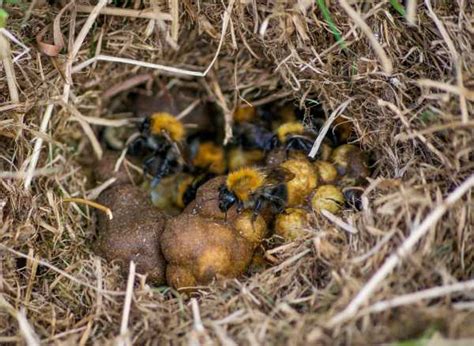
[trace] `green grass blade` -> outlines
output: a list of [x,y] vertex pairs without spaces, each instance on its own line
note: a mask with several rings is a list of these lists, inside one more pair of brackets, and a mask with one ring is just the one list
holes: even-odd
[[394,7],[394,8],[400,15],[405,16],[406,14],[405,8],[397,1],[399,0],[390,0],[391,5]]
[[346,48],[346,45],[343,38],[342,38],[341,34],[332,18],[329,10],[326,5],[324,0],[317,0],[316,2],[320,9],[324,18],[336,40],[336,41],[341,47],[342,48]]
[[7,18],[8,18],[8,14],[4,9],[0,8],[0,28],[2,28],[6,26]]

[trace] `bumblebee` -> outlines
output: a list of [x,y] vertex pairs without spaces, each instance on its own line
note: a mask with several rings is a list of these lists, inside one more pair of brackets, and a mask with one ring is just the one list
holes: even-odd
[[262,151],[267,152],[277,147],[278,143],[278,140],[272,131],[268,130],[265,126],[259,124],[244,122],[245,123],[236,124],[233,128],[233,132],[234,136],[231,144],[240,147],[244,150],[253,150],[257,149]]
[[237,123],[250,122],[254,120],[255,120],[257,113],[255,108],[254,107],[247,105],[243,105],[245,106],[238,106],[235,111],[233,115],[233,121]]
[[255,166],[259,164],[263,161],[265,157],[265,153],[261,150],[256,149],[250,150],[244,150],[239,147],[231,147],[226,151],[227,165],[230,172],[235,171],[243,167]]
[[245,123],[236,124],[233,128],[233,133],[234,135],[231,141],[226,147],[226,151],[227,165],[230,172],[245,167],[257,165],[263,162],[267,153],[272,151],[278,144],[277,139],[272,132],[265,127],[257,124],[244,122]]
[[234,114],[234,118],[237,123],[233,128],[234,137],[231,145],[239,147],[246,151],[253,150],[260,150],[266,153],[283,146],[287,152],[299,150],[308,153],[314,143],[315,135],[305,129],[302,123],[298,121],[300,113],[291,105],[287,104],[278,108],[273,106],[261,107],[255,110],[251,107],[238,108]]
[[244,123],[234,126],[234,139],[233,143],[245,150],[260,150],[266,153],[278,148],[283,148],[288,156],[289,152],[293,152],[298,151],[302,152],[306,155],[312,148],[316,136],[312,133],[304,128],[303,124],[296,122],[289,122],[280,126],[273,132],[260,125],[251,123]]
[[194,169],[199,172],[203,172],[206,171],[215,174],[222,174],[226,171],[226,167],[225,152],[222,146],[220,146],[211,141],[201,141],[198,139],[191,143],[188,147],[190,152],[191,162]]
[[199,187],[214,176],[213,174],[207,173],[196,176],[186,173],[181,172],[176,174],[163,178],[159,185],[155,187],[151,190],[151,197],[152,201],[155,206],[171,215],[176,215],[190,203],[194,200]]
[[151,185],[153,189],[158,185],[162,178],[177,172],[181,171],[184,165],[184,160],[179,146],[185,135],[185,130],[182,123],[169,113],[162,112],[160,113],[155,113],[145,119],[139,126],[140,136],[135,139],[128,147],[128,154],[146,157],[143,164],[145,174],[150,173],[153,177]]
[[316,138],[316,135],[310,131],[307,130],[302,123],[298,122],[289,122],[283,124],[277,128],[276,132],[276,136],[280,145],[282,145],[287,153],[291,151],[300,151],[308,154],[312,147]]
[[176,189],[176,194],[174,202],[179,208],[184,208],[195,199],[198,188],[211,179],[215,177],[215,174],[211,173],[204,173],[196,176],[187,175],[185,178],[178,182]]
[[370,174],[369,162],[366,153],[356,146],[349,144],[345,144],[334,149],[331,155],[330,160],[336,168],[344,183],[354,186],[357,185],[363,185]]
[[240,212],[245,209],[251,209],[253,212],[253,220],[255,220],[264,207],[270,207],[273,213],[278,213],[284,210],[287,202],[288,192],[286,182],[294,177],[292,173],[283,169],[274,169],[268,173],[255,168],[246,167],[230,173],[227,177],[226,182],[219,187],[219,209],[226,213],[235,203],[237,206],[237,211]]

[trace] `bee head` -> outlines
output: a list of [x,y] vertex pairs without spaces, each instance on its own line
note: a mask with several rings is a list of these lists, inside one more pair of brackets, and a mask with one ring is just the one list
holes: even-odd
[[226,189],[232,193],[238,201],[244,203],[248,201],[255,192],[264,185],[265,175],[260,171],[252,167],[244,167],[228,174],[225,185]]
[[176,142],[180,142],[184,138],[185,134],[185,130],[183,124],[171,114],[163,112],[158,112],[160,113],[155,113],[150,116],[149,127],[151,134],[156,135],[161,135],[163,131],[168,135],[170,139]]
[[138,128],[140,132],[140,133],[145,134],[145,135],[149,133],[150,129],[151,122],[150,117],[145,117],[145,119],[139,124]]
[[221,211],[226,213],[237,201],[237,198],[233,192],[229,191],[227,187],[224,184],[220,186],[219,191],[219,208]]

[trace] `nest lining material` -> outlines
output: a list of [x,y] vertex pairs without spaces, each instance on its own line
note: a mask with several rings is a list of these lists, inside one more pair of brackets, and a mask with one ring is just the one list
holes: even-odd
[[[465,2],[406,1],[405,18],[387,0],[371,4],[342,0],[326,9],[324,1],[230,1],[224,5],[220,2],[134,1],[112,4],[102,0],[66,5],[34,1],[31,5],[3,3],[10,17],[1,33],[0,133],[1,169],[0,192],[1,230],[0,324],[2,341],[98,343],[126,338],[136,343],[158,341],[212,341],[246,343],[350,343],[383,342],[422,337],[473,338],[472,298],[474,267],[473,234],[473,98],[472,4]],[[302,105],[320,99],[330,119],[340,113],[354,122],[362,147],[376,155],[377,171],[365,195],[364,210],[350,220],[340,217],[358,233],[352,235],[331,220],[323,220],[306,239],[278,247],[265,254],[277,264],[263,273],[203,289],[198,299],[185,300],[167,288],[150,288],[132,271],[126,285],[115,266],[100,260],[91,249],[91,209],[78,202],[65,201],[66,197],[91,199],[97,192],[82,166],[103,154],[95,132],[100,126],[123,126],[124,120],[113,116],[110,98],[144,83],[150,91],[159,83],[202,90],[223,109],[228,126],[237,103],[249,102],[256,105],[286,97],[299,99]],[[404,259],[394,255],[403,248]]]

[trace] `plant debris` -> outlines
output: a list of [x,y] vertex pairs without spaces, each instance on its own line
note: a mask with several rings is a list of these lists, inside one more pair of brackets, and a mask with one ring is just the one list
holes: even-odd
[[[474,338],[472,306],[474,263],[473,161],[474,115],[472,24],[472,1],[299,1],[112,1],[77,1],[66,7],[65,1],[2,1],[2,16],[5,20],[0,34],[10,47],[0,63],[0,318],[1,342],[36,344],[40,343],[99,344],[113,341],[136,343],[188,343],[349,344],[389,343],[407,340]],[[154,98],[156,90],[177,91],[190,88],[196,95],[181,102],[179,112],[193,108],[196,100],[217,104],[225,138],[231,140],[233,111],[246,104],[258,108],[284,99],[303,111],[302,120],[308,127],[319,111],[322,129],[328,129],[312,148],[330,162],[329,150],[322,140],[347,120],[352,125],[354,145],[371,154],[368,160],[374,169],[363,192],[353,198],[362,211],[343,210],[329,218],[315,218],[314,224],[296,242],[282,243],[275,237],[265,240],[264,260],[272,265],[250,275],[197,289],[191,302],[170,288],[152,288],[137,277],[129,292],[130,310],[123,308],[126,284],[118,266],[101,259],[90,247],[94,234],[93,210],[85,204],[62,202],[64,198],[92,199],[97,187],[85,167],[104,154],[100,142],[102,128],[126,124],[132,133],[142,118],[132,107],[126,109],[127,97],[139,91]],[[65,47],[52,57],[35,44],[38,34],[44,43],[53,43],[60,33]],[[141,177],[141,165],[124,158],[125,168]],[[205,214],[221,213],[217,206],[199,205]],[[257,149],[251,157],[236,160],[262,161]],[[104,203],[118,219],[112,200]]]

